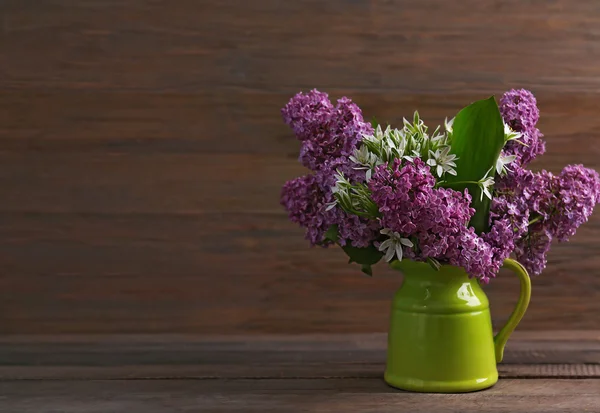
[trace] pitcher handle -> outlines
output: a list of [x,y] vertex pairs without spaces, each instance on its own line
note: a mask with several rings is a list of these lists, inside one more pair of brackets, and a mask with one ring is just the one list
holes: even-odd
[[504,349],[508,339],[511,334],[515,329],[525,313],[529,305],[531,293],[531,285],[530,278],[525,268],[518,262],[509,258],[503,262],[503,268],[506,268],[514,272],[518,277],[520,281],[520,295],[516,306],[509,318],[507,322],[496,335],[494,338],[495,356],[497,364],[501,362],[503,358]]

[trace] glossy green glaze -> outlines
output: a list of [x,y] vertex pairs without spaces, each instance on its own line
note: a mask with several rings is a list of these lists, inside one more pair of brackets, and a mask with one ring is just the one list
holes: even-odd
[[530,296],[530,283],[528,273],[515,260],[505,260],[504,267],[513,270],[521,280],[521,293],[518,304],[506,324],[495,338],[493,334],[488,300],[476,279],[469,279],[463,268],[445,265],[437,271],[427,264],[406,260],[392,263],[392,267],[404,273],[404,283],[394,296],[388,340],[388,350],[385,380],[391,386],[406,390],[424,392],[466,392],[479,390],[492,386],[498,379],[496,363],[501,361],[504,347],[508,338],[526,311]]

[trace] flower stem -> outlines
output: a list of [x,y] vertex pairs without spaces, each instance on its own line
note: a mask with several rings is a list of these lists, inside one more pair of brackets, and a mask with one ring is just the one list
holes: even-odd
[[461,181],[451,182],[441,181],[436,184],[436,186],[443,186],[447,187],[456,185],[469,184],[473,184],[477,185],[480,183],[476,181]]
[[543,216],[539,215],[529,221],[529,225],[531,225],[541,220]]
[[343,208],[341,208],[346,210],[346,212],[356,215],[360,217],[368,218],[372,219],[374,217],[370,213],[357,210],[352,208],[353,209],[347,208],[349,209]]

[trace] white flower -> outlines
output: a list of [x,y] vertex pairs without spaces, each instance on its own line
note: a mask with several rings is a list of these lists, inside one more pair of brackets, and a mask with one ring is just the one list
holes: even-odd
[[507,142],[513,140],[517,140],[522,137],[521,133],[513,131],[511,127],[508,124],[504,123],[504,141]]
[[[377,165],[387,162],[391,162],[395,159],[400,159],[404,153],[406,146],[406,137],[403,130],[393,129],[388,125],[384,132],[379,124],[372,135],[363,135],[363,146],[366,146],[370,153],[374,155],[374,159],[369,159],[367,163],[375,164],[375,159],[379,162]],[[358,159],[358,156],[354,156]]]
[[453,133],[453,123],[455,118],[453,118],[449,120],[446,117],[445,122],[445,128],[448,133],[451,134]]
[[395,254],[397,258],[400,262],[402,260],[403,254],[402,246],[413,247],[413,243],[407,238],[402,238],[400,234],[389,229],[382,229],[380,233],[389,237],[388,239],[382,242],[379,246],[379,251],[385,251],[384,259],[389,263],[393,258]]
[[504,156],[506,155],[501,155],[498,159],[496,165],[496,172],[500,175],[501,175],[505,174],[506,170],[505,166],[515,161],[516,159],[516,155],[512,155]]
[[406,149],[406,134],[403,130],[393,129],[388,136],[387,143],[389,149],[388,153],[395,158],[399,159],[403,156]]
[[434,146],[439,146],[443,145],[446,141],[447,140],[447,136],[444,134],[437,133],[437,130],[436,132],[431,139],[432,144],[436,145]]
[[479,183],[482,190],[481,196],[480,199],[481,201],[483,198],[484,194],[490,199],[492,199],[492,195],[490,189],[494,184],[495,183],[493,177],[489,177]]
[[326,204],[327,206],[325,210],[325,211],[329,211],[335,207],[337,206],[337,200],[335,199],[331,202]]
[[334,201],[327,203],[326,212],[332,209],[338,205],[338,200],[345,200],[347,203],[350,198],[349,190],[352,186],[350,182],[345,178],[342,172],[338,169],[335,176],[336,180],[335,186],[331,187],[331,191],[334,196]]
[[380,165],[384,163],[376,154],[370,152],[366,145],[361,145],[361,147],[354,150],[354,154],[348,158],[357,165],[352,169],[359,170],[366,170],[366,181],[369,182],[371,178],[373,169]]
[[342,186],[340,185],[340,181],[338,180],[335,186],[331,187],[331,191],[334,196],[334,200],[326,204],[326,208],[325,211],[328,211],[332,209],[338,205],[338,201],[336,195],[337,193],[340,198],[347,194],[347,190]]
[[360,149],[355,147],[353,155],[352,155],[348,158],[353,162],[360,165],[364,165],[367,164],[370,156],[371,155],[366,145],[361,145]]
[[492,195],[490,189],[491,188],[493,187],[495,182],[493,177],[488,175],[492,172],[494,168],[493,167],[488,170],[486,174],[481,180],[477,182],[478,185],[481,190],[481,195],[480,200],[483,200],[484,193],[489,199],[492,199]]
[[438,149],[434,152],[430,150],[429,153],[430,158],[427,160],[427,164],[433,168],[435,167],[436,173],[440,178],[446,172],[452,175],[456,175],[455,167],[456,167],[455,161],[457,158],[455,154],[450,154],[450,146],[446,146],[442,149]]
[[351,184],[345,177],[343,173],[340,169],[337,169],[335,175],[336,180],[336,184],[332,188],[332,192],[338,192],[350,186],[351,186]]
[[370,141],[374,142],[378,142],[382,140],[390,128],[389,125],[384,133],[383,129],[382,131],[381,125],[377,125],[377,127],[374,131],[374,135],[363,135],[363,138]]

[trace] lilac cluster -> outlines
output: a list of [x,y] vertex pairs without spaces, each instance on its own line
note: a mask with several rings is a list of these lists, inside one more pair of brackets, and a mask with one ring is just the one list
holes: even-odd
[[[313,90],[305,94],[299,92],[282,110],[283,118],[301,142],[300,161],[313,173],[287,182],[282,189],[281,203],[288,212],[290,219],[306,229],[306,238],[314,245],[328,246],[333,241],[324,239],[326,232],[334,225],[338,227],[339,244],[361,248],[373,245],[385,249],[385,242],[396,241],[396,256],[422,261],[435,259],[444,264],[461,266],[471,275],[486,283],[496,275],[504,260],[513,253],[532,275],[540,274],[547,264],[546,255],[553,240],[567,241],[581,224],[587,221],[600,198],[600,177],[597,172],[579,165],[567,166],[558,176],[546,171],[535,172],[525,169],[526,165],[546,150],[541,134],[536,126],[540,116],[535,97],[527,90],[512,90],[504,94],[500,101],[500,110],[504,120],[513,130],[521,134],[520,139],[508,141],[503,150],[504,156],[515,155],[517,160],[509,166],[506,176],[496,177],[490,211],[489,231],[480,235],[468,224],[474,214],[469,193],[436,187],[436,179],[425,162],[417,157],[410,160],[397,160],[375,167],[367,184],[365,168],[357,169],[349,158],[360,144],[363,134],[373,134],[372,126],[364,120],[360,109],[349,98],[340,98],[334,106],[325,93]],[[370,204],[375,203],[379,216],[368,218],[346,212],[336,205],[332,189],[336,184],[336,171],[341,172],[353,188],[366,191]],[[382,228],[396,233],[396,240],[386,232],[380,234]]]
[[553,238],[546,225],[540,225],[542,220],[548,220],[553,212],[556,199],[553,189],[555,178],[552,174],[546,171],[536,173],[515,165],[508,174],[496,183],[496,194],[491,207],[491,222],[492,228],[501,221],[511,220],[514,233],[508,240],[497,240],[496,245],[506,244],[506,251],[515,253],[518,260],[533,275],[539,275],[546,265],[546,254]]
[[428,166],[417,157],[413,162],[401,167],[401,161],[396,159],[391,167],[386,164],[377,167],[369,184],[369,188],[372,193],[372,199],[377,204],[382,215],[380,219],[383,228],[388,228],[405,236],[413,235],[418,230],[417,219],[421,218],[422,211],[430,201],[435,181]]
[[315,89],[306,94],[300,93],[296,94],[281,111],[285,123],[291,127],[299,140],[303,141],[314,139],[315,135],[320,134],[322,128],[330,122],[331,114],[334,108],[328,97],[328,94]]
[[333,199],[332,188],[336,181],[335,175],[338,170],[353,182],[363,182],[365,178],[365,170],[355,170],[349,159],[364,133],[372,133],[372,126],[364,121],[360,108],[349,99],[344,97],[338,100],[337,105],[333,106],[326,93],[313,90],[306,94],[300,93],[293,97],[282,110],[284,121],[293,129],[296,136],[302,143],[300,154],[301,163],[313,171],[315,175],[309,175],[287,182],[282,189],[281,203],[288,212],[290,220],[306,228],[306,238],[314,245],[327,246],[331,242],[324,239],[325,232],[333,225],[337,225],[340,237],[339,243],[344,246],[347,242],[356,247],[367,247],[379,234],[379,225],[376,221],[348,214],[336,207],[331,209],[326,208]]
[[582,224],[587,221],[592,213],[595,206],[600,200],[600,177],[596,171],[583,167],[583,165],[569,165],[563,169],[557,180],[556,190],[557,196],[556,208],[555,212],[550,219],[553,235],[560,241],[566,241],[575,234],[577,228]]
[[536,126],[539,119],[539,111],[535,97],[530,91],[523,89],[517,90],[513,89],[505,93],[500,100],[499,108],[505,123],[509,125],[511,129],[522,134],[518,141],[508,141],[503,150],[505,156],[512,155],[516,155],[516,161],[518,165],[525,166],[539,155],[545,153],[545,142],[540,138],[544,137]]
[[506,91],[501,98],[499,107],[502,115],[506,123],[515,131],[531,130],[535,127],[539,119],[539,111],[536,99],[530,91],[523,89]]
[[365,248],[372,244],[376,240],[379,235],[380,228],[380,223],[376,220],[360,217],[342,212],[342,215],[336,223],[338,225],[339,239],[339,244],[343,246],[347,245],[348,241],[354,247]]
[[412,163],[402,164],[398,159],[391,165],[382,165],[377,168],[369,184],[373,200],[379,207],[381,226],[416,241],[415,248],[403,246],[404,257],[419,260],[434,258],[440,261],[463,267],[471,275],[485,282],[495,275],[503,259],[497,262],[491,245],[482,237],[476,234],[472,227],[468,228],[468,223],[475,211],[470,205],[471,198],[467,191],[463,193],[445,188],[435,188],[435,180],[430,171],[430,167],[419,158],[415,158]]
[[532,171],[515,168],[515,175],[521,179],[520,185],[522,198],[527,204],[531,214],[535,215],[539,215],[545,220],[549,219],[553,212],[557,203],[556,190],[556,177],[550,172],[543,170],[534,174]]
[[291,99],[282,110],[283,119],[294,131],[298,139],[302,141],[299,158],[302,164],[315,172],[330,175],[336,170],[332,168],[332,162],[337,167],[349,164],[349,158],[364,134],[371,134],[373,130],[371,124],[364,121],[360,108],[349,99],[345,97],[338,100],[335,108],[330,101],[326,93],[319,92],[315,89],[305,94],[299,93]]
[[515,227],[513,244],[516,257],[533,275],[539,275],[546,265],[546,254],[554,237],[560,241],[567,241],[582,223],[586,222],[593,211],[594,206],[600,201],[600,178],[597,172],[579,165],[569,165],[557,176],[545,170],[536,173],[517,167],[497,183],[496,188],[497,195],[492,206],[493,219],[501,220],[508,215],[500,200],[521,205],[516,209],[517,215],[513,215],[513,220],[519,218],[522,225]]
[[342,173],[346,179],[354,183],[365,181],[366,170],[355,169],[356,165],[350,162],[348,158],[339,157],[337,158],[329,159],[315,172],[317,180],[320,186],[325,189],[328,189],[336,185],[336,175],[338,171]]
[[306,229],[306,237],[313,245],[323,243],[324,241],[324,235],[331,225],[337,223],[340,219],[341,210],[333,209],[327,211],[327,203],[332,201],[333,197],[331,193],[327,193],[320,188],[314,175],[305,175],[289,181],[283,187],[281,197],[281,203],[288,212],[289,219],[293,222],[298,224]]
[[470,207],[471,198],[468,192],[462,193],[451,189],[440,188],[432,190],[429,200],[426,204],[422,205],[421,213],[416,221],[418,226],[417,238],[420,251],[422,257],[426,258],[430,257],[438,259],[443,259],[448,252],[448,248],[452,246],[451,237],[455,236],[465,230],[475,210]]
[[535,223],[529,227],[528,235],[522,238],[516,243],[514,251],[518,261],[526,268],[531,275],[539,275],[545,269],[547,262],[547,252],[549,251],[553,237],[549,228],[542,223]]
[[482,283],[488,283],[490,279],[495,277],[502,262],[494,262],[493,252],[491,246],[481,237],[476,233],[473,227],[463,229],[457,236],[451,237],[449,241],[449,248],[446,255],[447,260],[450,264],[463,267],[470,276],[478,277]]
[[520,198],[515,198],[504,195],[500,195],[493,198],[490,213],[490,230],[486,233],[482,234],[482,238],[490,245],[492,254],[493,272],[496,273],[504,260],[509,257],[512,252],[515,248],[515,244],[527,231],[529,223],[529,211],[525,202]]
[[338,208],[327,209],[327,204],[333,200],[333,196],[330,191],[325,191],[319,186],[315,175],[305,175],[289,181],[283,187],[281,197],[281,203],[288,212],[289,219],[293,222],[298,224],[306,229],[306,238],[313,245],[327,246],[332,242],[324,239],[325,232],[333,225],[337,225],[340,237],[339,244],[344,246],[349,241],[354,247],[366,247],[371,244],[378,234],[380,228],[378,222],[346,213]]
[[[523,198],[499,194],[492,200],[490,211],[490,224],[492,228],[500,226],[509,227],[516,239],[522,237],[527,231],[529,223],[529,209],[527,204]],[[499,233],[504,231],[498,229]]]

